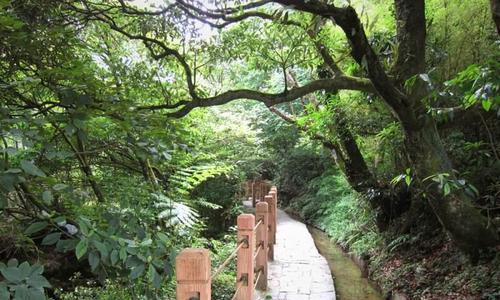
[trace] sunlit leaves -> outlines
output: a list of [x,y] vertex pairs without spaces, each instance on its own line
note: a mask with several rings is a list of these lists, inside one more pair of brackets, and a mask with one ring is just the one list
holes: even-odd
[[500,89],[500,81],[497,76],[500,66],[496,63],[492,63],[486,66],[471,65],[461,72],[454,78],[445,83],[445,90],[438,93],[440,97],[450,97],[457,96],[461,97],[462,106],[466,109],[473,107],[478,103],[486,111],[490,111],[493,109],[497,109],[500,115],[500,96],[498,96]]

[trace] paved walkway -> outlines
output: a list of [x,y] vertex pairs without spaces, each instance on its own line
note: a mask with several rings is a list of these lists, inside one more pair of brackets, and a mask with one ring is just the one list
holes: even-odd
[[291,218],[284,212],[279,209],[278,214],[277,237],[275,248],[275,260],[269,264],[269,274],[268,291],[257,293],[256,300],[335,300],[334,286],[329,267],[325,258],[319,254],[312,237],[304,224]]

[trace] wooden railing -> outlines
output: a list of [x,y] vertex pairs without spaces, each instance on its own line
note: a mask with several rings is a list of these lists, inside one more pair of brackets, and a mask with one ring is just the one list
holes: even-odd
[[252,206],[255,207],[257,202],[263,200],[264,196],[268,194],[270,192],[271,188],[269,181],[255,179],[253,180],[247,180],[245,183],[245,197],[253,199],[252,200]]
[[277,188],[268,186],[259,185],[261,196],[265,195],[262,202],[253,195],[252,200],[256,206],[255,214],[240,214],[237,219],[237,246],[221,265],[212,272],[209,250],[197,248],[184,249],[176,258],[176,271],[177,285],[176,290],[177,300],[211,300],[211,283],[227,266],[232,260],[236,258],[236,291],[232,300],[253,300],[254,289],[267,290],[268,260],[274,260],[274,245],[276,241],[277,207]]

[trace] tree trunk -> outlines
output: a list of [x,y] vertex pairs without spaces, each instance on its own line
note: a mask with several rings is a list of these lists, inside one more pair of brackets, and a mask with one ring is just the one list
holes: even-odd
[[96,181],[94,177],[92,169],[88,161],[87,156],[85,152],[85,146],[80,136],[76,134],[77,145],[76,154],[79,159],[81,171],[85,174],[86,178],[90,184],[93,191],[98,201],[99,202],[103,203],[105,200],[104,196],[99,185]]
[[391,191],[389,187],[382,187],[376,180],[373,174],[369,169],[352,133],[348,127],[344,114],[340,109],[336,109],[333,118],[333,129],[337,134],[339,141],[340,147],[343,153],[343,171],[350,186],[356,191],[362,194],[366,197],[375,213],[377,226],[380,231],[384,231],[388,226],[390,221],[397,216],[396,205],[394,205],[397,195]]
[[335,113],[333,115],[333,130],[338,136],[340,145],[344,155],[344,170],[349,182],[354,189],[359,192],[366,192],[367,189],[377,186],[376,181],[373,175],[368,168],[354,137],[350,130],[346,121],[344,112],[340,109],[335,109]]
[[490,0],[492,16],[494,23],[495,23],[498,35],[500,35],[500,0]]
[[488,220],[474,207],[471,199],[461,190],[452,191],[448,196],[444,197],[441,189],[439,189],[437,184],[430,184],[431,180],[423,182],[421,181],[426,177],[441,173],[449,173],[448,180],[457,180],[453,173],[452,165],[444,148],[436,127],[434,120],[430,117],[425,117],[426,119],[423,126],[418,130],[405,130],[406,134],[405,143],[410,160],[414,168],[414,175],[426,190],[427,194],[427,198],[434,212],[442,225],[459,247],[469,252],[477,248],[498,245],[499,241],[497,232],[493,225],[489,224]]

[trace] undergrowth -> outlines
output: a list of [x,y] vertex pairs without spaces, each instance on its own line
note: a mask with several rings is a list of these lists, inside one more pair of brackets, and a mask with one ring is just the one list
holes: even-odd
[[371,254],[382,246],[382,237],[377,231],[374,216],[367,205],[358,193],[354,192],[349,186],[344,176],[334,169],[328,169],[326,172],[310,181],[305,192],[292,200],[289,208],[300,215],[302,219],[326,232],[331,238],[345,249],[348,249],[358,255],[363,256]]
[[[455,246],[439,227],[426,231],[422,229],[425,225],[414,228],[412,234],[402,234],[396,222],[386,231],[382,233],[378,232],[373,214],[361,195],[350,189],[343,175],[330,167],[322,175],[310,180],[300,196],[291,199],[286,210],[297,215],[306,222],[326,232],[330,238],[347,251],[368,260],[370,276],[388,295],[396,290],[412,299],[499,299],[500,273],[497,267],[500,257],[485,259],[473,262]],[[420,220],[421,223],[430,221]]]
[[[64,291],[61,289],[56,289],[54,299],[69,300],[91,300],[95,299],[104,300],[139,300],[162,299],[175,299],[175,280],[166,281],[159,290],[151,291],[144,282],[138,281],[133,282],[116,280],[108,280],[102,285],[93,280],[87,280],[82,284],[78,285],[73,291]],[[210,249],[211,257],[212,269],[214,269],[224,261],[236,247],[236,234],[233,232],[218,240],[212,239],[209,240],[200,238],[192,247],[201,247]],[[233,260],[220,275],[215,278],[212,284],[212,298],[220,300],[230,300],[235,292],[234,284],[236,276],[236,267]],[[68,280],[81,282],[80,274],[76,274]]]

